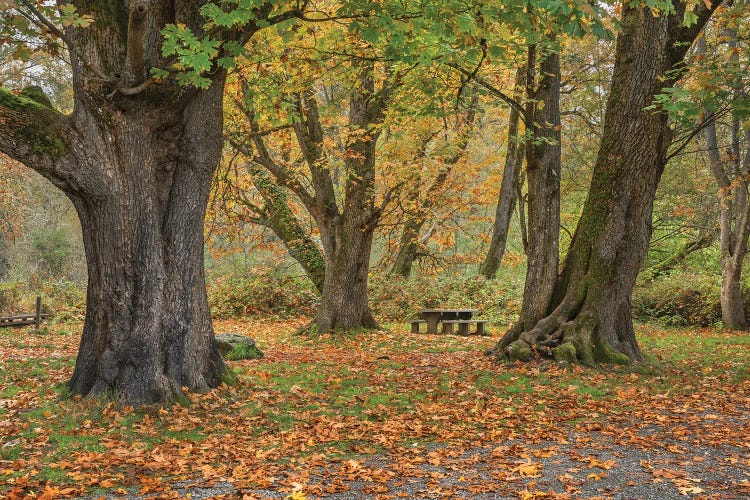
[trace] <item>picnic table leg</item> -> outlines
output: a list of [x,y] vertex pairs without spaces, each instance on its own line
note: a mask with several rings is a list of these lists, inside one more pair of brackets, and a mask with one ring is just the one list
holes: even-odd
[[480,322],[481,323],[477,323],[476,334],[476,335],[483,336],[485,335],[484,327],[484,323]]
[[469,334],[469,324],[467,323],[459,323],[458,328],[458,334],[464,336],[468,336]]
[[446,322],[442,322],[442,334],[445,335],[452,335],[453,333],[453,323]]
[[415,333],[418,334],[419,332],[420,323],[414,322],[412,323],[411,324],[411,333]]

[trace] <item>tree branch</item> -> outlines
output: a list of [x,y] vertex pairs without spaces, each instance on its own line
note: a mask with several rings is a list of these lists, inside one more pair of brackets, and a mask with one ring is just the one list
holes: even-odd
[[456,64],[449,64],[449,66],[457,70],[465,76],[470,76],[472,80],[487,90],[494,96],[500,99],[518,111],[523,121],[524,114],[524,107],[516,100],[506,94],[483,78],[463,68]]
[[25,89],[17,96],[6,89],[0,87],[0,152],[35,170],[58,185],[65,184],[68,180],[58,170],[58,164],[68,153],[67,121],[65,116],[48,106],[49,101],[38,87],[30,87]]

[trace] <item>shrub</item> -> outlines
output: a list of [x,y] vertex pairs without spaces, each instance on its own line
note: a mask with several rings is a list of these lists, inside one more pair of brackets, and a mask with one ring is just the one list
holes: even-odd
[[250,316],[288,318],[313,315],[317,309],[318,298],[311,283],[304,277],[281,276],[266,272],[255,274],[240,275],[234,274],[217,277],[209,283],[208,290],[209,304],[214,317],[219,318]]
[[681,271],[653,281],[640,280],[636,286],[632,302],[633,313],[636,318],[646,321],[657,321],[667,325],[682,326],[709,326],[719,324],[721,319],[720,295],[721,277],[717,274],[699,274],[685,271]]
[[520,311],[520,299],[523,287],[523,271],[515,272],[511,268],[494,280],[487,280],[482,277],[452,277],[438,276],[418,277],[408,280],[400,278],[387,278],[379,277],[370,280],[370,303],[376,317],[385,321],[403,321],[407,319],[417,317],[421,310],[427,308],[449,308],[466,307],[479,309],[476,316],[506,324],[512,322]]
[[67,275],[73,255],[73,247],[70,241],[67,230],[63,228],[57,228],[50,231],[45,229],[38,229],[33,232],[31,236],[30,258],[32,262],[36,263],[39,274],[43,277],[59,279]]
[[31,280],[21,280],[0,282],[0,314],[29,313],[35,310],[36,297],[41,295],[43,303],[43,310],[53,313],[57,318],[65,320],[70,319],[82,319],[85,306],[85,290],[75,283],[67,281],[41,281],[35,279]]

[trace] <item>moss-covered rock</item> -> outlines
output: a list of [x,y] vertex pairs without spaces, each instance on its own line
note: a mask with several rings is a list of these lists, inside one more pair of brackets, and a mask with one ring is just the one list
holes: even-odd
[[258,349],[253,339],[246,336],[233,333],[221,334],[216,336],[217,347],[225,359],[230,360],[255,359],[259,359],[264,356],[263,352]]

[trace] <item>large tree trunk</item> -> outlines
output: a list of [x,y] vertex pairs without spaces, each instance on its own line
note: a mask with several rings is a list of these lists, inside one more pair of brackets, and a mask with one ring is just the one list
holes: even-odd
[[[519,129],[520,113],[515,107],[511,106],[509,116],[506,154],[498,201],[496,208],[491,240],[485,259],[480,267],[479,272],[488,279],[494,278],[501,263],[505,252],[511,219],[516,203],[516,190],[523,161],[525,149],[521,146],[518,133]],[[518,98],[524,86],[526,71],[525,66],[517,69],[514,97]]]
[[[213,174],[221,155],[224,75],[220,69],[212,73],[210,86],[203,90],[181,88],[170,79],[152,86],[148,76],[150,66],[167,66],[161,52],[161,29],[168,23],[181,23],[200,34],[204,21],[199,11],[202,2],[172,1],[102,2],[74,1],[79,12],[92,15],[96,22],[86,28],[67,28],[65,41],[71,48],[75,110],[69,117],[56,112],[42,94],[32,89],[17,97],[0,89],[0,149],[45,176],[72,200],[81,221],[89,275],[86,317],[74,374],[69,384],[71,392],[91,396],[108,394],[133,404],[180,399],[183,387],[201,391],[217,386],[229,373],[215,345],[205,287],[203,263],[203,223]],[[257,28],[250,26],[235,39],[246,40]]]
[[674,83],[674,76],[665,74],[683,61],[686,52],[716,7],[696,6],[698,22],[689,27],[683,27],[684,4],[679,4],[672,15],[655,15],[647,8],[633,6],[623,7],[621,30],[617,40],[615,65],[605,119],[604,130],[587,200],[545,317],[530,326],[522,320],[504,336],[491,353],[499,357],[515,359],[529,359],[535,353],[552,355],[558,359],[585,363],[642,361],[643,357],[634,335],[630,301],[635,280],[646,253],[651,233],[651,215],[656,188],[664,168],[667,150],[672,138],[666,113],[645,109],[662,89]]
[[130,103],[133,107],[126,112],[111,111],[106,132],[88,112],[79,109],[73,117],[74,128],[83,132],[83,142],[77,162],[106,170],[101,192],[92,197],[68,193],[78,212],[82,227],[88,267],[87,314],[74,373],[69,385],[74,393],[97,395],[107,391],[115,391],[124,401],[143,402],[165,401],[180,395],[184,386],[194,390],[204,390],[219,385],[227,370],[215,344],[207,300],[203,267],[203,224],[211,180],[221,152],[222,83],[220,79],[210,90],[199,92],[180,111],[155,113],[147,103]]
[[367,288],[373,230],[365,229],[366,224],[354,217],[342,217],[331,225],[321,227],[321,236],[324,243],[326,268],[320,307],[317,316],[318,331],[323,332],[335,329],[348,330],[359,327],[374,328],[378,327],[369,309]]

